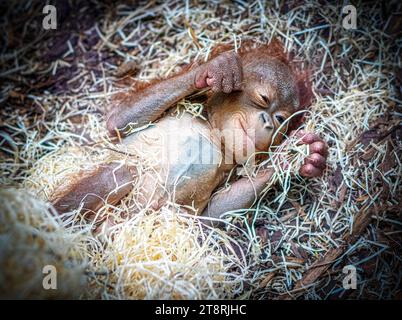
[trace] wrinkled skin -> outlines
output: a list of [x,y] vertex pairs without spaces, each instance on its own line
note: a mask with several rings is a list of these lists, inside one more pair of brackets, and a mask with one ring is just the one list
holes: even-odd
[[[107,116],[107,127],[111,135],[123,137],[121,144],[128,148],[172,153],[172,146],[159,136],[168,136],[169,141],[180,141],[179,159],[183,157],[187,149],[196,149],[197,142],[196,137],[202,136],[208,144],[208,150],[221,161],[214,163],[201,163],[196,159],[204,151],[197,150],[184,162],[178,162],[171,157],[162,157],[157,166],[160,175],[175,196],[172,200],[184,205],[194,205],[198,212],[206,216],[217,218],[224,212],[249,208],[272,177],[273,172],[269,170],[262,171],[254,179],[242,178],[233,183],[230,188],[213,196],[213,192],[224,180],[228,173],[233,167],[246,162],[250,155],[245,153],[246,146],[253,145],[255,151],[266,151],[272,146],[280,143],[287,128],[280,125],[296,111],[299,105],[299,98],[294,75],[287,64],[262,53],[252,51],[240,57],[235,52],[226,52],[205,63],[173,77],[150,86],[134,94],[121,105],[114,108]],[[83,204],[84,209],[95,211],[99,206],[99,201],[83,199],[83,195],[87,192],[114,204],[131,190],[127,183],[127,179],[135,179],[136,174],[134,168],[120,168],[118,174],[109,168],[84,178],[79,181],[73,181],[66,187],[56,192],[52,202],[60,213]],[[173,117],[168,114],[161,118],[162,114],[182,98],[203,88],[210,88],[212,93],[207,104],[208,122],[186,115],[179,119]],[[321,175],[326,165],[327,147],[324,141],[315,134],[298,131],[302,143],[309,145],[310,153],[300,170],[300,174],[305,177],[317,177]],[[165,191],[158,188],[156,182],[149,178],[144,183],[144,194],[143,203],[157,209],[169,199]],[[155,126],[124,138],[126,125],[134,123],[138,127],[156,120]],[[101,190],[96,190],[97,185],[102,186]],[[120,187],[116,191],[116,180]]]

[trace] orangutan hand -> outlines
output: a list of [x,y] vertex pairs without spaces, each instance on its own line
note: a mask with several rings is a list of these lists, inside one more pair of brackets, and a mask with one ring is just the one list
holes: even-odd
[[[317,134],[307,132],[303,130],[295,131],[290,133],[289,137],[294,137],[298,138],[298,144],[305,144],[309,146],[309,155],[305,159],[299,171],[299,175],[306,177],[317,177],[322,175],[324,170],[326,166],[327,150],[327,146],[326,142],[321,139]],[[287,170],[290,164],[287,158],[283,153],[279,157],[279,161],[281,166],[283,170]],[[282,143],[286,150],[290,140],[286,138]]]
[[320,138],[317,134],[305,132],[304,130],[300,130],[294,134],[301,139],[301,143],[309,145],[309,154],[306,158],[304,163],[301,168],[299,172],[301,176],[308,177],[317,177],[322,175],[326,165],[327,152],[328,148],[326,142]]
[[209,87],[215,92],[220,92],[229,93],[235,90],[241,90],[242,74],[242,66],[241,61],[237,53],[231,51],[229,52],[225,52],[202,65],[198,66],[196,70],[195,81],[195,87],[198,89]]

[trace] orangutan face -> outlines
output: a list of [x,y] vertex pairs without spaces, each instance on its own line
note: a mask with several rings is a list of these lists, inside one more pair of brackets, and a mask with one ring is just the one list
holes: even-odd
[[294,76],[288,66],[277,60],[263,56],[251,59],[243,59],[243,83],[242,90],[233,92],[229,94],[219,93],[210,98],[210,119],[213,127],[219,129],[227,152],[232,153],[235,163],[244,163],[254,152],[267,151],[271,145],[276,145],[280,143],[287,129],[287,120],[297,109],[299,104],[297,87]]

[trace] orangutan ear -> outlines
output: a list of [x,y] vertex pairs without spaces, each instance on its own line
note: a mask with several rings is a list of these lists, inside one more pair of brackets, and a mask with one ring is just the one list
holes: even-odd
[[300,73],[299,73],[297,77],[296,83],[299,97],[299,109],[305,109],[311,105],[312,101],[313,94],[312,89],[312,85],[310,79],[310,75],[308,71],[304,71]]

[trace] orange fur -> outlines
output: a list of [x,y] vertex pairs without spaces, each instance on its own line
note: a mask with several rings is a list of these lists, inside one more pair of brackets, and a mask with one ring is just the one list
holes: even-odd
[[[310,79],[310,74],[309,70],[303,70],[301,64],[291,58],[289,53],[286,53],[285,48],[279,39],[273,39],[270,43],[264,44],[258,43],[252,40],[243,41],[242,45],[238,50],[239,56],[244,57],[251,52],[254,55],[262,54],[277,59],[290,67],[295,77],[299,94],[299,100],[300,102],[299,109],[305,109],[311,104],[313,95],[312,92],[312,85]],[[138,81],[133,80],[130,86],[130,91],[123,93],[119,93],[114,96],[112,104],[113,106],[130,104],[131,100],[135,99],[137,93],[154,84],[164,80],[164,78],[157,78],[149,82]],[[209,60],[226,51],[234,50],[233,44],[220,44],[213,48],[209,57]],[[198,63],[198,61],[195,61],[185,66],[178,72],[168,78],[176,76],[186,72]],[[302,120],[302,116],[298,116],[293,119],[289,126],[290,130],[299,126]]]

